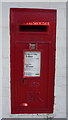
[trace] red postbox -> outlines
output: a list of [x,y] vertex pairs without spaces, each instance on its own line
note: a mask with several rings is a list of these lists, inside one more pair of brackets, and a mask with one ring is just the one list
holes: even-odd
[[11,91],[11,113],[14,114],[33,113],[53,113],[54,99],[54,89],[55,69],[55,61],[56,41],[56,10],[36,9],[16,8],[11,8],[10,11],[10,63]]

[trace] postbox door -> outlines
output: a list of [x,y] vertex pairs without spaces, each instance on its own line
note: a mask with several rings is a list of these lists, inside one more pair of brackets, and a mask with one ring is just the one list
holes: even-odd
[[[37,113],[35,112],[39,113],[42,112],[46,110],[48,106],[48,80],[49,64],[48,58],[49,56],[49,44],[41,43],[43,44],[39,43],[37,45],[37,49],[33,50],[30,50],[29,48],[29,44],[31,43],[16,43],[15,46],[15,54],[14,61],[15,59],[14,69],[15,75],[13,91],[14,97],[13,104],[14,104],[12,108],[12,113]],[[33,52],[32,56],[33,54],[34,56],[34,53],[38,54],[38,57],[35,58],[38,59],[39,64],[33,63],[35,64],[35,68],[39,75],[35,75],[31,76],[31,75],[24,76],[24,72],[25,70],[24,66],[25,62],[25,51],[27,54],[27,52],[31,53]],[[30,58],[32,61],[33,59],[32,57],[32,59]],[[27,60],[28,62],[28,59]]]

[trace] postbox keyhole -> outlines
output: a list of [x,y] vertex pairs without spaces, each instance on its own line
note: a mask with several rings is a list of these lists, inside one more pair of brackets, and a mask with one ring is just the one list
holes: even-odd
[[30,49],[36,49],[36,43],[30,43]]
[[24,83],[24,79],[22,79],[22,83]]

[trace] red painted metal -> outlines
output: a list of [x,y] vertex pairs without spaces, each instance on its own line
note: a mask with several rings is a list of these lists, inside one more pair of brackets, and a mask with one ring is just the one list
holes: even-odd
[[[53,113],[54,101],[54,92],[55,66],[55,60],[56,42],[56,10],[37,9],[16,8],[11,8],[10,11],[10,65],[11,91],[11,113],[14,114],[33,113]],[[24,77],[23,75],[24,69],[24,51],[41,51],[41,70],[40,77]],[[29,28],[33,30],[30,31],[26,30],[27,31],[20,31],[19,27],[21,26],[19,25],[26,25],[29,26],[33,25],[37,28],[35,28],[36,31],[33,31],[34,28]],[[30,44],[32,43],[36,43],[36,49],[34,50],[30,49]],[[38,31],[41,27],[38,28],[38,24],[40,27],[42,24],[42,30],[40,31]],[[45,28],[43,26],[45,26],[47,27],[46,31]],[[23,30],[23,26],[22,27]],[[36,26],[37,24],[37,27]]]

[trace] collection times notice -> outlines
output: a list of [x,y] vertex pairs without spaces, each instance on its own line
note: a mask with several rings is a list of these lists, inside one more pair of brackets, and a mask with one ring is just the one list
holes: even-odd
[[37,77],[35,76],[39,77],[40,75],[40,66],[41,56],[41,52],[39,51],[26,51],[28,52],[24,52],[24,77],[33,77],[31,76],[35,77],[33,76]]

